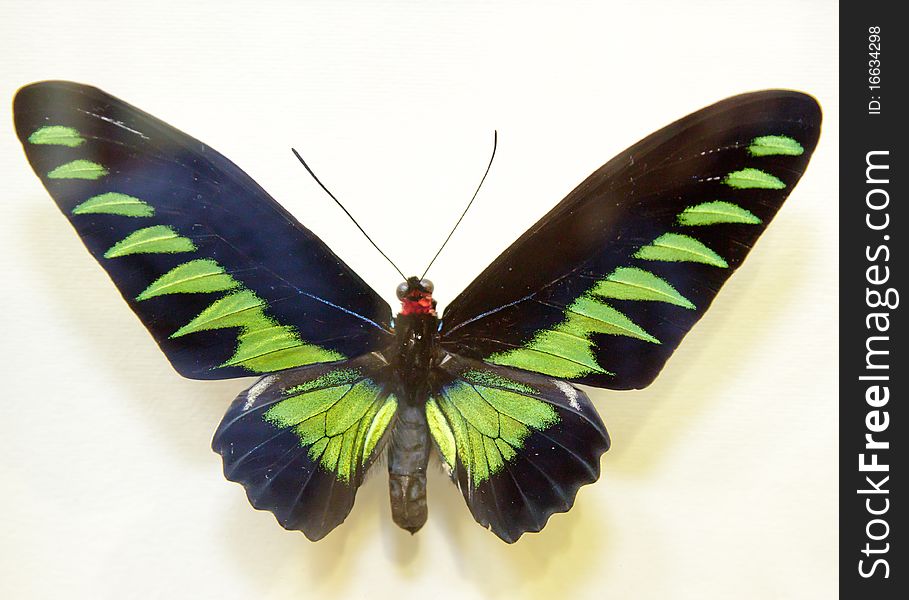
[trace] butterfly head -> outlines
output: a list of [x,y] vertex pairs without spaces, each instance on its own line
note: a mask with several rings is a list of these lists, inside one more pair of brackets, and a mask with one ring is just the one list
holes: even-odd
[[430,314],[435,315],[435,310],[436,302],[432,297],[434,286],[430,280],[411,277],[398,286],[396,292],[398,298],[402,304],[401,314]]

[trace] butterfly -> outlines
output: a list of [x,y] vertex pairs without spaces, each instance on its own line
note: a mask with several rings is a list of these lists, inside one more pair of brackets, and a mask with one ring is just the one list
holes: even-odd
[[463,494],[473,518],[508,543],[543,529],[553,513],[569,511],[580,487],[598,480],[601,456],[611,445],[606,428],[580,385],[622,390],[647,387],[750,250],[805,171],[820,132],[821,111],[813,97],[795,91],[771,90],[738,95],[695,112],[643,139],[595,171],[488,266],[438,317],[432,281],[410,276],[396,290],[402,307],[393,318],[391,307],[323,243],[232,162],[208,146],[95,87],[50,80],[22,87],[14,99],[15,128],[35,173],[180,375],[198,380],[259,376],[231,405],[213,437],[212,448],[223,457],[225,478],[242,484],[253,507],[271,511],[281,525],[318,541],[346,519],[366,473],[379,457],[386,457],[393,521],[415,533],[427,520],[426,469],[433,452]]

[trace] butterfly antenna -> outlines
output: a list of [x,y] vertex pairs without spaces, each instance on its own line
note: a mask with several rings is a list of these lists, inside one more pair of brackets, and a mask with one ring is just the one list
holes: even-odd
[[492,153],[489,162],[482,178],[478,186],[471,199],[457,221],[421,276],[421,279],[425,278],[427,273],[446,245],[461,222],[476,198],[491,168],[492,163],[495,156],[497,145],[497,130],[494,130],[494,141]]
[[376,249],[391,265],[401,276],[403,280],[408,279],[392,260],[385,254],[365,231],[347,209],[343,205],[327,188],[320,180],[298,152],[293,148],[291,148],[293,153],[312,177],[319,185],[336,203],[350,219],[366,238]]

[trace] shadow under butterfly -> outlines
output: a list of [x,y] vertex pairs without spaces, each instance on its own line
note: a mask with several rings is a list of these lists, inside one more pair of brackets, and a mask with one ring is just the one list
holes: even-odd
[[402,307],[393,319],[391,307],[310,231],[306,229],[239,168],[212,149],[146,113],[94,87],[53,80],[24,86],[13,100],[16,129],[32,168],[181,376],[198,379],[262,376],[230,406],[211,444],[224,460],[224,476],[243,485],[253,506],[273,512],[280,524],[318,541],[347,518],[367,469],[386,453],[393,518],[398,525],[414,533],[427,521],[426,470],[429,454],[437,452],[476,520],[508,543],[543,528],[552,514],[569,510],[580,487],[599,479],[599,457],[610,447],[606,429],[579,384],[612,389],[647,387],[760,236],[803,174],[820,135],[821,113],[816,100],[800,92],[773,90],[737,95],[694,113],[645,138],[598,169],[516,241],[450,303],[441,318],[436,314],[433,283],[423,277],[406,277],[396,292]]

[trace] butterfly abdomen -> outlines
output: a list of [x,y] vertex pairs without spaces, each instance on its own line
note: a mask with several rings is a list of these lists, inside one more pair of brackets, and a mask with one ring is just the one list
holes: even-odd
[[438,319],[434,313],[417,313],[407,314],[402,311],[395,319],[396,344],[389,353],[400,388],[398,395],[401,400],[388,447],[389,490],[393,519],[398,526],[415,534],[425,523],[427,518],[426,491],[426,469],[431,446],[430,436],[426,418],[425,406],[428,396],[430,373],[439,360],[440,352],[438,328]]
[[399,408],[397,419],[391,435],[388,453],[389,487],[393,520],[400,527],[414,533],[424,525],[427,518],[426,487],[426,471],[431,443],[425,413],[425,407],[417,403],[408,402]]

